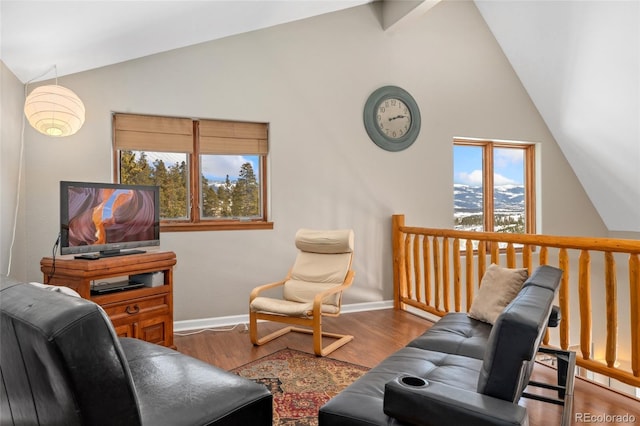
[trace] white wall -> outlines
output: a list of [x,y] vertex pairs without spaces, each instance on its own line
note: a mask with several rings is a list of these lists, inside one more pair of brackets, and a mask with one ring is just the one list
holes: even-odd
[[[26,279],[26,253],[24,219],[25,194],[24,171],[20,172],[20,157],[22,118],[22,108],[24,104],[24,86],[6,66],[0,60],[0,154],[0,275],[10,274],[19,279]],[[17,220],[15,220],[16,208],[16,203],[20,203],[21,208]],[[15,222],[15,242],[12,247],[14,231]],[[10,256],[13,260],[9,269]]]
[[[53,140],[28,129],[26,137],[28,279],[40,280],[39,258],[49,255],[58,231],[58,181],[63,180],[109,181],[112,176],[112,161],[110,117],[111,111],[206,118],[270,122],[270,182],[272,231],[242,231],[162,233],[162,249],[176,251],[179,260],[175,273],[175,320],[181,320],[247,314],[248,294],[254,286],[282,278],[294,259],[293,235],[299,227],[354,228],[356,236],[355,283],[346,295],[345,303],[387,300],[392,297],[390,214],[405,212],[408,224],[436,227],[452,226],[452,140],[454,136],[481,137],[539,142],[541,233],[603,236],[606,229],[472,2],[443,2],[398,32],[382,32],[375,5],[368,5],[60,78],[59,83],[73,89],[84,101],[88,116],[84,127],[73,137]],[[420,106],[423,126],[418,139],[408,150],[394,154],[380,149],[369,140],[362,123],[362,110],[367,96],[378,87],[391,84],[401,86],[412,94]]]

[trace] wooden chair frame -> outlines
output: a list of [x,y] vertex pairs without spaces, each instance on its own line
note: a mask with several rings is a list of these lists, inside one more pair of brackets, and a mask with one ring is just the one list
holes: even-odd
[[[314,298],[311,318],[297,317],[250,311],[249,329],[251,341],[254,345],[262,345],[289,332],[299,332],[313,335],[313,343],[314,353],[318,356],[325,356],[352,340],[353,336],[322,331],[322,316],[335,317],[340,315],[342,295],[340,295],[338,303],[338,311],[334,313],[322,313],[322,302],[326,296],[341,292],[351,286],[355,273],[350,268],[343,283],[335,287],[316,294]],[[257,326],[258,320],[266,320],[294,325],[286,327],[259,338]],[[291,271],[284,280],[264,285],[254,288],[250,295],[250,303],[263,291],[283,286],[290,277]],[[323,337],[338,339],[323,348],[322,341]],[[295,327],[302,326],[307,328]]]

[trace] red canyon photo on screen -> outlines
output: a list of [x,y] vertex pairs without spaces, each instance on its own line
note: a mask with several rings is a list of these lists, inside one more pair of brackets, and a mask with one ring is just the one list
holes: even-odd
[[144,246],[159,245],[159,194],[158,187],[152,186],[130,185],[101,183],[67,182],[62,181],[61,186],[61,254],[111,251]]

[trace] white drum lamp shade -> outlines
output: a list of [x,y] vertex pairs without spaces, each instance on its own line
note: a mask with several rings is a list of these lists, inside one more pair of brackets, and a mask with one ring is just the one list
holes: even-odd
[[85,120],[85,109],[83,103],[74,92],[64,87],[57,85],[47,85],[38,87],[27,96],[24,109],[25,115],[32,127],[42,133],[50,136],[61,137],[72,135],[76,133],[82,126]]

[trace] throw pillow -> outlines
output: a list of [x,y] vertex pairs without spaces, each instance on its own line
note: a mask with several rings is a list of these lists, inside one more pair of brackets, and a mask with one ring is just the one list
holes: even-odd
[[487,269],[481,281],[480,287],[473,301],[468,314],[469,317],[491,324],[494,324],[500,314],[504,309],[517,295],[528,276],[527,268],[517,269],[500,267],[499,265],[491,264]]

